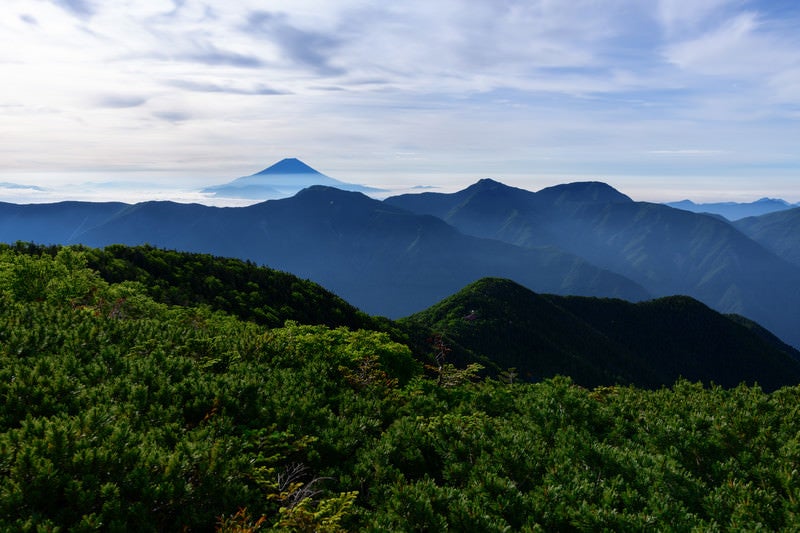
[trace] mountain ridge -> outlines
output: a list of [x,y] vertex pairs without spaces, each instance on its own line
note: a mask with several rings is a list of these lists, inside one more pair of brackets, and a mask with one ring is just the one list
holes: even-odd
[[538,294],[507,279],[484,278],[469,285],[433,306],[400,321],[428,328],[451,344],[453,359],[462,363],[476,361],[491,366],[494,373],[513,366],[521,378],[535,381],[563,373],[571,376],[577,383],[589,387],[619,383],[652,388],[671,384],[680,377],[731,387],[743,382],[757,382],[769,390],[800,380],[800,352],[774,338],[764,337],[741,322],[722,315],[694,299],[684,296],[672,296],[636,303],[608,299]]
[[710,213],[722,216],[728,220],[734,222],[744,218],[772,213],[794,208],[798,204],[792,204],[780,198],[772,198],[764,197],[752,202],[719,202],[697,203],[687,199],[674,202],[666,202],[664,205],[697,213]]
[[576,197],[587,201],[572,201],[570,195],[559,194],[559,190],[570,189],[569,185],[532,192],[494,182],[491,188],[468,188],[452,193],[430,193],[389,197],[383,202],[416,212],[437,215],[467,234],[499,240],[521,246],[553,246],[584,258],[591,263],[636,281],[656,297],[683,294],[693,296],[721,312],[742,314],[764,325],[795,346],[800,346],[800,334],[796,326],[800,319],[800,268],[779,257],[726,221],[709,215],[697,214],[654,203],[627,201],[625,196],[604,188],[610,195]]

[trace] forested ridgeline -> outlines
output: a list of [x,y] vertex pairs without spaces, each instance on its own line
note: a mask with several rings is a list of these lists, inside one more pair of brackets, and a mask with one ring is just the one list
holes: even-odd
[[[768,394],[757,387],[724,388],[679,381],[671,387],[648,391],[631,387],[584,388],[561,376],[529,385],[510,378],[476,380],[473,368],[436,367],[432,354],[415,353],[383,332],[289,322],[273,328],[196,304],[177,306],[154,300],[141,281],[108,282],[88,266],[93,251],[62,248],[38,256],[6,247],[0,257],[0,531],[164,530],[219,531],[293,530],[468,531],[547,530],[740,529],[797,530],[800,510],[800,387],[785,387]],[[425,373],[419,359],[429,355],[432,368]]]
[[306,324],[322,324],[334,327],[345,326],[355,329],[363,328],[376,329],[389,322],[371,317],[319,285],[285,272],[257,266],[253,262],[204,254],[180,252],[146,245],[133,247],[120,245],[111,245],[102,249],[84,248],[89,267],[95,270],[108,282],[139,281],[155,300],[172,305],[188,306],[205,304],[247,320],[254,321],[271,327],[280,326],[287,320],[293,320]]
[[721,314],[689,296],[674,296],[636,303],[615,299],[537,294],[510,280],[484,277],[427,309],[399,321],[414,339],[415,330],[441,332],[450,350],[450,361],[477,361],[496,373],[514,367],[522,380],[536,381],[557,375],[568,375],[578,384],[589,387],[622,384],[653,388],[671,385],[680,378],[732,387],[741,383],[758,384],[768,391],[800,382],[800,352],[746,318]]

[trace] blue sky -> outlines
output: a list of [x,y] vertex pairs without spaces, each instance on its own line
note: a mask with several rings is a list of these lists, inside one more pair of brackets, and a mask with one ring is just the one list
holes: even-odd
[[[298,0],[2,0],[0,16],[0,200],[93,199],[115,198],[123,188],[127,199],[162,198],[199,199],[187,191],[256,172],[282,158],[297,157],[334,178],[397,190],[422,184],[455,191],[485,176],[533,190],[558,183],[589,179],[605,181],[638,200],[752,200],[766,195],[800,202],[800,3],[788,1],[706,0],[406,0],[401,2]],[[4,187],[3,183],[41,186],[43,191]]]

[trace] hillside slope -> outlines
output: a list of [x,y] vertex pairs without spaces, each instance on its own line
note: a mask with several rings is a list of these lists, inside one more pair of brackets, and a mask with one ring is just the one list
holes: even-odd
[[560,374],[569,375],[578,383],[588,386],[630,383],[644,388],[671,384],[679,377],[727,386],[757,382],[768,390],[800,382],[800,352],[774,339],[768,338],[688,297],[669,297],[635,304],[615,299],[564,297],[537,294],[509,280],[482,279],[426,310],[401,321],[407,325],[425,328],[452,343],[452,357],[459,362],[478,361],[495,371],[515,367],[523,379],[536,380]]
[[82,233],[109,220],[130,205],[117,202],[100,203],[67,201],[50,204],[16,204],[0,202],[0,242],[11,243],[18,241],[33,242],[44,244],[71,244]]
[[787,210],[739,220],[734,223],[735,227],[749,237],[777,255],[795,265],[800,266],[800,208]]
[[154,300],[171,305],[192,306],[207,305],[246,320],[250,320],[269,327],[281,327],[287,320],[312,325],[322,324],[331,327],[345,326],[353,329],[382,330],[386,324],[360,311],[350,304],[317,284],[285,272],[278,271],[236,259],[203,254],[173,251],[146,246],[130,247],[122,245],[110,245],[103,249],[85,249],[88,266],[94,269],[109,283],[135,281],[141,283]]

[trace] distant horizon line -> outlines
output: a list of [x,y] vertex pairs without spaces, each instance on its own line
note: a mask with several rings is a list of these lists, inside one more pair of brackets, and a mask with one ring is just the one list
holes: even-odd
[[[274,197],[253,200],[211,198],[200,193],[204,188],[224,186],[242,177],[257,176],[283,162],[296,161],[316,173],[341,183],[383,189],[367,195],[379,199],[398,194],[429,192],[451,193],[465,189],[486,178],[514,187],[534,192],[553,186],[591,181],[605,184],[637,201],[666,204],[689,201],[696,205],[729,203],[736,204],[752,204],[766,199],[783,201],[792,206],[800,205],[800,198],[792,186],[753,188],[753,180],[730,179],[729,187],[720,190],[699,184],[703,180],[719,178],[678,175],[661,176],[611,175],[600,177],[594,175],[512,172],[503,177],[483,173],[434,171],[410,173],[406,171],[384,171],[382,179],[375,179],[377,172],[361,170],[350,171],[346,182],[318,170],[298,157],[285,157],[268,166],[237,178],[218,178],[224,171],[217,167],[213,176],[207,168],[203,173],[162,169],[85,170],[60,172],[40,171],[7,172],[0,176],[0,202],[17,203],[54,203],[62,201],[121,201],[126,203],[163,200],[221,206],[250,205]],[[91,180],[99,175],[103,176],[103,180]]]
[[[380,194],[360,191],[350,191],[325,183],[308,185],[292,193],[273,197],[251,198],[214,197],[200,191],[208,187],[200,187],[189,189],[167,185],[163,183],[126,181],[87,182],[83,184],[90,188],[83,193],[75,194],[75,185],[68,185],[69,193],[58,187],[48,187],[4,181],[0,183],[0,203],[7,203],[19,205],[34,204],[50,204],[66,202],[100,203],[115,202],[133,205],[145,202],[168,202],[205,205],[211,207],[244,207],[271,200],[287,199],[312,186],[324,186],[348,192],[356,192],[380,201],[392,196],[403,194],[443,193],[450,194],[465,190],[485,179],[490,179],[503,185],[536,193],[548,188],[580,183],[601,183],[629,197],[635,202],[655,203],[678,208],[672,204],[689,203],[695,207],[712,206],[747,206],[773,202],[784,204],[787,209],[800,207],[800,202],[793,202],[782,197],[764,196],[751,200],[742,201],[723,199],[707,201],[699,201],[686,197],[676,200],[641,200],[606,181],[594,179],[567,181],[534,189],[512,184],[497,178],[478,178],[468,185],[455,188],[436,185],[419,184],[399,189],[381,189]],[[30,191],[31,197],[14,197],[23,191]],[[140,194],[132,197],[134,191]],[[152,186],[153,190],[144,190]]]

